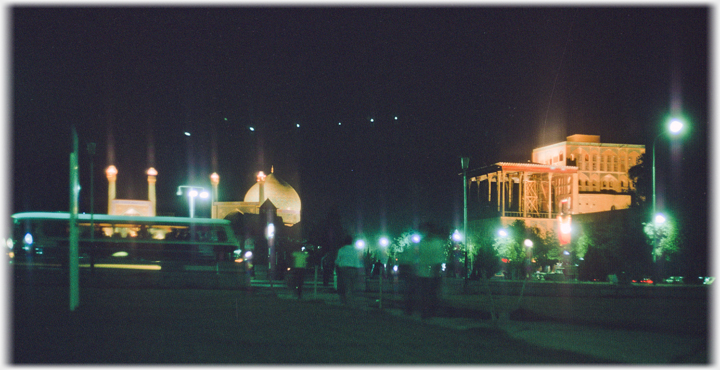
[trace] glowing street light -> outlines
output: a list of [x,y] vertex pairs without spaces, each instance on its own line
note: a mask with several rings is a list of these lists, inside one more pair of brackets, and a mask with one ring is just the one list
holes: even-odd
[[361,250],[365,248],[365,241],[361,239],[358,239],[355,243],[355,245],[356,249]]
[[388,238],[383,236],[384,237],[380,237],[379,241],[379,245],[384,248],[388,246],[389,244],[389,240]]
[[209,194],[204,188],[193,186],[183,185],[178,187],[177,191],[177,195],[180,196],[183,194],[182,188],[189,189],[187,193],[189,198],[189,207],[190,205],[189,213],[189,217],[192,218],[194,217],[194,210],[195,198],[199,196],[199,197],[204,198],[208,198]]
[[656,214],[654,220],[656,225],[663,224],[666,220],[666,218],[661,214]]
[[508,236],[508,233],[506,229],[501,229],[498,231],[498,235],[503,238]]
[[461,233],[457,230],[455,230],[452,235],[452,240],[456,242],[458,242],[462,241],[462,237]]

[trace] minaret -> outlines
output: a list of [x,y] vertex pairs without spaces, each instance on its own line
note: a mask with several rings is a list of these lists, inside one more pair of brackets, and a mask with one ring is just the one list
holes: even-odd
[[112,206],[112,202],[116,196],[116,176],[118,172],[115,166],[111,164],[106,170],[106,175],[109,183],[108,194],[108,214],[111,214]]
[[260,204],[261,206],[265,199],[264,190],[264,184],[266,176],[263,171],[260,171],[257,176],[257,181],[259,184],[259,194],[258,198],[259,206]]
[[157,173],[157,171],[152,167],[147,170],[148,180],[148,198],[151,203],[150,216],[156,216],[156,190],[155,186]]
[[211,205],[211,218],[218,218],[218,205],[215,204],[218,202],[218,186],[220,178],[218,174],[214,172],[210,176],[212,188]]

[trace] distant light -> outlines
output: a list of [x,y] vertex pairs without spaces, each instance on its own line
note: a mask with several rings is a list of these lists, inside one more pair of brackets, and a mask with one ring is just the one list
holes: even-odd
[[255,128],[251,126],[249,128],[250,131],[255,131]]
[[186,131],[185,133],[184,131],[184,135],[189,137],[190,135],[191,137],[191,133]]
[[300,126],[299,122],[297,125],[296,123],[296,127],[299,128]]
[[209,193],[207,191],[203,191],[200,193],[200,197],[203,198],[207,198],[209,197]]
[[421,236],[418,234],[414,234],[413,236],[412,234],[411,240],[415,243],[419,243],[421,240]]
[[244,256],[246,259],[250,259],[251,258],[253,254],[252,251],[246,251],[244,255]]
[[533,242],[529,239],[525,239],[524,244],[527,247],[532,248],[533,246]]
[[565,255],[570,255],[570,252],[566,250],[563,252]]
[[228,120],[225,116],[224,121],[228,121]]
[[303,246],[302,248],[301,246],[301,251],[305,251],[306,248]]
[[25,244],[30,245],[34,244],[33,243],[33,237],[30,233],[26,233],[24,237],[24,240]]
[[569,234],[571,231],[571,225],[566,223],[562,223],[560,227],[561,231],[561,233],[565,234]]
[[680,120],[676,119],[673,119],[670,124],[670,126],[669,128],[671,133],[678,133],[683,128],[683,124]]
[[398,120],[398,117],[396,116],[393,118],[396,120]]
[[360,239],[356,241],[355,244],[356,249],[363,249],[365,247],[365,243],[364,240]]
[[457,230],[455,230],[452,235],[452,239],[457,242],[461,241],[462,240],[462,236],[460,232]]
[[502,237],[506,237],[508,234],[506,230],[504,229],[500,229],[498,232],[498,234]]
[[341,121],[340,123],[339,121],[338,125],[342,125]]
[[655,217],[655,223],[658,224],[663,224],[666,220],[666,218],[661,214],[657,214]]
[[6,244],[8,248],[12,249],[14,245],[14,242],[12,238],[8,238],[6,241]]
[[110,177],[117,175],[118,171],[116,167],[114,165],[110,165],[106,170],[106,174],[109,178]]
[[374,119],[372,118],[371,117],[370,122],[374,122]]
[[189,193],[189,196],[194,198],[198,196],[198,194],[197,190],[193,189],[191,189]]
[[275,237],[275,228],[274,224],[271,223],[267,225],[266,234],[266,238],[270,239]]
[[386,237],[381,237],[379,240],[379,244],[383,247],[387,247],[389,244],[389,239]]
[[442,271],[446,271],[446,263],[442,263]]
[[398,265],[394,265],[393,270],[395,272],[399,271],[398,270]]
[[147,175],[150,176],[157,176],[158,174],[157,170],[152,167],[150,167],[147,171]]
[[127,257],[128,255],[129,254],[125,251],[119,251],[112,254],[112,257]]

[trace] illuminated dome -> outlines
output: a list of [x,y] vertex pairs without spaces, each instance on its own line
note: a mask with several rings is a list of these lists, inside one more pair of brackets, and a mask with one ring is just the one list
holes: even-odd
[[[266,177],[264,183],[264,194],[265,198],[269,199],[278,210],[278,215],[282,217],[285,222],[295,223],[299,221],[301,206],[301,201],[299,195],[292,186],[270,173]],[[244,199],[245,202],[258,202],[260,182],[256,182],[247,192]]]

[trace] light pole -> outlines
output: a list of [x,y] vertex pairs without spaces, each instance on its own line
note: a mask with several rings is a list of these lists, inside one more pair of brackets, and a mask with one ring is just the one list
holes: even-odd
[[185,185],[180,185],[177,190],[177,195],[179,196],[183,194],[182,189],[184,188],[189,189],[187,193],[189,197],[189,217],[192,218],[194,217],[194,207],[195,197],[199,196],[202,198],[207,198],[209,195],[207,191],[206,192],[204,188],[200,187]]
[[89,154],[90,160],[90,213],[91,221],[90,225],[91,233],[90,262],[91,273],[94,273],[94,256],[95,252],[94,239],[94,177],[94,170],[93,166],[94,162],[94,158],[96,147],[96,143],[92,142],[87,144],[87,149]]
[[[657,232],[658,220],[656,216],[657,212],[656,207],[656,175],[655,152],[655,144],[658,138],[668,133],[675,134],[679,133],[683,127],[683,123],[678,119],[671,119],[668,129],[662,132],[655,137],[652,144],[652,202],[653,232],[653,248],[652,252],[653,260],[653,264],[657,274],[659,275],[659,271],[657,271],[656,258],[656,254],[655,250],[658,244],[657,237]],[[660,276],[656,276],[653,282],[655,282]]]
[[388,255],[387,250],[389,243],[389,239],[384,236],[379,238],[379,244],[380,248],[378,252],[380,261],[383,267],[379,275],[379,299],[378,301],[379,305],[379,309],[382,309],[382,304],[383,282],[383,275],[385,274],[386,266],[388,259]]
[[467,175],[467,171],[469,163],[469,157],[461,157],[461,164],[463,171],[463,183],[464,205],[464,217],[463,242],[465,251],[465,260],[464,285],[466,289],[468,280],[468,255],[467,232]]

